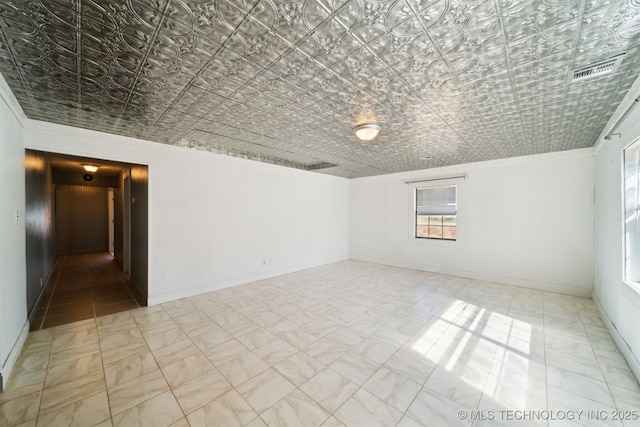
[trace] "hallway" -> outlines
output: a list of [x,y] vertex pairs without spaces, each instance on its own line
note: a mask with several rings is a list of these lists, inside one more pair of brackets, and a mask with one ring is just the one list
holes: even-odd
[[59,257],[57,264],[52,274],[50,287],[43,296],[40,302],[31,326],[32,331],[128,310],[147,305],[144,299],[123,272],[121,267],[110,253],[94,253],[90,254],[63,256]]

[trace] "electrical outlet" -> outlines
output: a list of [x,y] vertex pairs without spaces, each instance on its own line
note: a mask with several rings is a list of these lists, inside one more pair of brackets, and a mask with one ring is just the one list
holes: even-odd
[[20,214],[19,210],[16,210],[15,213],[15,223],[16,225],[20,225]]

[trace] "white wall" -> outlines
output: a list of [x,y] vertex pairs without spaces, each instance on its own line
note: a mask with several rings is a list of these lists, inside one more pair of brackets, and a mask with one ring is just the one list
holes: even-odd
[[25,135],[25,146],[31,149],[149,165],[149,303],[153,304],[348,258],[349,254],[349,183],[346,179],[140,140],[36,121],[29,121]]
[[[5,385],[28,331],[26,291],[26,242],[24,221],[25,209],[25,184],[23,126],[24,114],[0,74],[0,372]],[[16,211],[20,219],[16,222]]]
[[[549,290],[590,297],[592,284],[593,192],[593,157],[591,149],[579,150],[455,166],[443,168],[356,179],[351,181],[351,258],[508,284]],[[413,238],[413,186],[404,184],[404,180],[455,175],[466,173],[459,196],[461,223],[461,242],[440,242]]]
[[594,285],[593,296],[601,310],[601,315],[636,376],[640,379],[640,330],[637,325],[640,314],[640,295],[638,289],[623,282],[623,253],[622,172],[622,149],[640,136],[640,105],[638,105],[615,132],[621,134],[613,136],[608,142],[603,138],[620,118],[632,101],[640,96],[640,77],[634,84],[601,135],[595,150],[595,182]]

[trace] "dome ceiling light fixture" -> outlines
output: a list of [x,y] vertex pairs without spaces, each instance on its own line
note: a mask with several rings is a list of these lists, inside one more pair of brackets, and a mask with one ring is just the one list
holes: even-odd
[[95,173],[99,168],[99,166],[95,165],[87,164],[83,164],[82,166],[86,172],[93,172]]
[[371,141],[377,136],[381,129],[380,125],[373,123],[365,123],[363,124],[357,125],[354,129],[355,134],[357,138],[363,141]]

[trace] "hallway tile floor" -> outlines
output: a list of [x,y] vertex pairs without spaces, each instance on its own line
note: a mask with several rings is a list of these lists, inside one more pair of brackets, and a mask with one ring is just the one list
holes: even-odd
[[150,307],[144,307],[31,332],[5,391],[0,394],[0,425],[21,426],[366,426],[632,426],[639,425],[640,387],[602,323],[592,300],[582,298],[354,261],[345,261]]
[[146,305],[144,299],[127,278],[122,269],[110,253],[93,253],[92,254],[72,255],[58,257],[57,263],[51,276],[52,283],[41,299],[31,326],[32,331],[128,310]]

